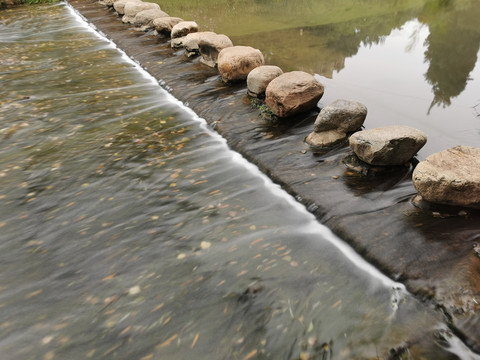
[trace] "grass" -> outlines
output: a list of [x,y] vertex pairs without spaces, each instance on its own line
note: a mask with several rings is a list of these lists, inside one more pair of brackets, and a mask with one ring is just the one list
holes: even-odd
[[275,125],[278,121],[278,120],[277,116],[273,114],[273,113],[263,100],[256,98],[251,97],[252,105],[252,106],[258,109],[259,110],[259,114],[258,116],[262,119],[269,125]]

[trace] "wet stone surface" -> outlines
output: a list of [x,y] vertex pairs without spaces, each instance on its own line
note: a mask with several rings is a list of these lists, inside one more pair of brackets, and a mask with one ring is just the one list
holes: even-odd
[[[411,181],[411,170],[398,176],[365,177],[347,169],[341,160],[351,151],[346,146],[321,155],[309,151],[303,140],[312,130],[317,111],[297,117],[290,122],[272,126],[260,119],[258,109],[251,106],[251,101],[246,95],[246,84],[224,85],[217,72],[183,56],[183,51],[176,52],[169,49],[168,39],[145,34],[140,36],[121,24],[114,13],[92,2],[73,2],[74,6],[125,50],[141,62],[148,71],[167,85],[175,96],[185,102],[228,140],[229,145],[257,165],[273,179],[313,211],[317,218],[350,244],[364,257],[395,279],[399,279],[422,300],[442,309],[451,322],[449,326],[473,348],[480,352],[480,319],[476,304],[480,296],[480,262],[473,249],[480,236],[480,214],[470,209],[451,217],[415,207],[411,201],[416,193]],[[183,14],[170,14],[177,17]]]

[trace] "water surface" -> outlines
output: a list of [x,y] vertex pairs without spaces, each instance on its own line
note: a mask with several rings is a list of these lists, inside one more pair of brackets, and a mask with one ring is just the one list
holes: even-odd
[[432,153],[460,144],[474,146],[480,145],[480,62],[479,58],[480,40],[480,2],[473,0],[423,0],[419,1],[373,0],[301,0],[233,0],[185,1],[157,0],[163,9],[172,15],[198,21],[202,30],[211,30],[229,35],[236,45],[250,45],[262,50],[267,63],[280,66],[284,71],[301,70],[314,74],[326,85],[325,95],[321,101],[322,106],[340,98],[362,101],[370,111],[364,126],[368,128],[398,124],[412,126],[424,131],[430,139],[419,155],[422,159]]
[[351,359],[383,357],[393,348],[407,357],[445,359],[476,357],[451,333],[440,314],[410,296],[400,284],[393,282],[368,265],[269,180],[233,152],[189,110],[177,102],[114,47],[84,26],[63,3],[53,6],[36,6],[0,12],[0,139],[0,347],[2,359],[302,359]]

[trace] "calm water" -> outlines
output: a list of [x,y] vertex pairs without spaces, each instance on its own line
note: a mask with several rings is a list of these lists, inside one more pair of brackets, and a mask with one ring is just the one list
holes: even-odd
[[419,154],[420,158],[459,144],[480,146],[480,62],[479,58],[480,40],[480,2],[476,0],[294,0],[183,0],[157,0],[163,9],[172,15],[195,20],[205,29],[229,35],[235,44],[255,46],[263,51],[267,63],[280,66],[285,71],[302,70],[315,74],[327,87],[321,103],[327,104],[339,98],[343,98],[361,101],[368,107],[369,113],[365,124],[366,128],[398,124],[413,126],[423,131],[429,136],[428,143]]
[[0,359],[6,359],[309,359],[375,359],[404,344],[408,344],[407,358],[424,359],[476,358],[445,326],[442,316],[411,297],[402,286],[387,279],[363,261],[287,195],[236,154],[198,118],[169,95],[109,43],[89,30],[64,4],[52,6],[30,7],[0,12]]

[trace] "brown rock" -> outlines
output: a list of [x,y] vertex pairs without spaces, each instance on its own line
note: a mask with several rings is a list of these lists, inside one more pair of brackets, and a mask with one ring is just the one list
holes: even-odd
[[199,51],[202,57],[201,62],[211,67],[216,67],[217,63],[218,56],[221,50],[233,46],[232,42],[227,35],[212,33],[208,32],[204,32],[201,36],[198,37],[198,45]]
[[135,1],[130,1],[125,4],[124,9],[124,15],[122,19],[123,23],[134,23],[135,17],[139,12],[146,10],[151,10],[156,9],[160,10],[160,6],[159,5],[155,3],[151,3]]
[[324,91],[324,86],[311,75],[302,71],[292,71],[279,76],[271,81],[267,87],[266,92],[266,103],[275,115],[281,118],[290,116],[307,111],[315,107],[323,95]]
[[461,146],[456,147],[431,155],[417,165],[412,176],[413,183],[418,192],[424,200],[435,203],[476,208],[480,208],[480,148]]
[[141,2],[141,0],[116,0],[115,2],[114,0],[113,6],[116,12],[120,15],[124,15],[124,8],[127,2]]
[[171,31],[173,27],[174,26],[180,22],[184,21],[183,19],[176,17],[158,17],[160,18],[155,18],[153,21],[153,26],[157,32],[157,33],[161,34],[170,35]]
[[275,78],[283,74],[283,71],[277,66],[268,65],[264,65],[258,67],[254,69],[248,74],[247,79],[247,86],[249,95],[255,97],[259,97],[264,96],[267,87],[270,82]]
[[168,14],[159,9],[147,9],[149,10],[144,10],[137,13],[134,19],[134,26],[140,30],[145,31],[154,28],[153,24],[153,20],[157,18],[169,17]]
[[218,55],[218,69],[224,81],[227,82],[242,80],[246,79],[249,73],[255,68],[264,64],[264,58],[260,50],[247,46],[233,46],[222,49]]
[[183,37],[190,33],[198,32],[198,25],[196,22],[192,21],[182,21],[173,26],[172,30],[171,31],[171,37],[172,39],[179,38]]

